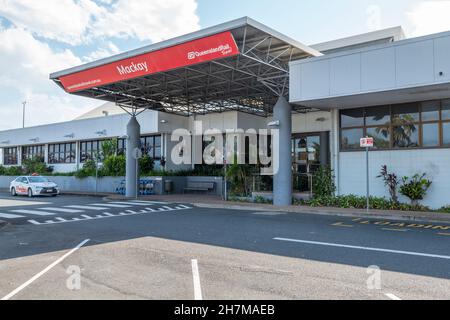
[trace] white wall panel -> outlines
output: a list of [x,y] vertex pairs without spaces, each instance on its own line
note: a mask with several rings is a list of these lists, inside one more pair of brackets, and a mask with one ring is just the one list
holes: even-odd
[[[450,36],[449,36],[438,39],[436,39],[435,44],[435,75],[437,81],[441,81],[450,80]],[[439,72],[443,72],[442,76],[439,75]]]
[[365,52],[361,54],[361,91],[367,91],[380,90],[395,87],[396,83],[395,53],[395,48],[387,48]]
[[351,93],[356,91],[360,91],[361,87],[361,56],[362,55],[358,54],[351,55],[340,57],[330,60],[330,91],[331,95],[338,95]]
[[329,61],[325,60],[324,61],[310,62],[302,65],[301,73],[298,75],[293,74],[290,76],[300,76],[302,98],[313,98],[327,96],[330,94],[330,78]]
[[403,86],[427,83],[430,83],[434,81],[434,62],[433,47],[434,45],[432,40],[425,41],[421,41],[399,46],[396,49],[396,62],[397,86]]
[[[370,153],[370,183],[371,195],[389,197],[389,193],[382,180],[377,177],[383,164],[387,165],[390,172],[395,172],[400,179],[404,176],[411,176],[417,173],[427,173],[428,178],[433,181],[432,187],[429,191],[427,196],[422,203],[433,208],[438,208],[450,204],[450,170],[448,163],[450,156],[450,149],[435,149],[431,150],[410,150],[376,151]],[[339,189],[341,194],[353,194],[365,196],[366,184],[366,165],[364,152],[340,152],[339,170],[340,182]],[[407,198],[401,197],[401,202],[409,202]]]

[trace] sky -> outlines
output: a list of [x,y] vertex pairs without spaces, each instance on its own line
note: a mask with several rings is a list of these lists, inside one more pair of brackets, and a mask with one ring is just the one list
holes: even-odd
[[22,102],[27,101],[26,126],[30,126],[70,120],[100,105],[100,101],[68,95],[49,79],[50,73],[157,42],[244,16],[249,16],[307,45],[399,25],[403,26],[407,37],[412,37],[450,30],[450,0],[434,0],[430,1],[410,0],[216,0],[0,0],[0,131],[22,127]]

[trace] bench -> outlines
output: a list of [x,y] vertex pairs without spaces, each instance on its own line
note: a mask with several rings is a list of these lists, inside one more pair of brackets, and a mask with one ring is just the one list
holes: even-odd
[[215,182],[203,182],[193,181],[189,181],[186,188],[184,188],[184,193],[188,192],[189,191],[194,192],[192,191],[199,192],[204,192],[209,193],[215,189]]

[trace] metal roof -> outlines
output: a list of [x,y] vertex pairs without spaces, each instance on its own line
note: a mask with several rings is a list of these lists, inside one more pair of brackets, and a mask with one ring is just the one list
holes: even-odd
[[72,94],[113,102],[121,106],[136,109],[144,108],[187,116],[194,114],[202,114],[234,110],[264,116],[270,115],[274,104],[279,96],[288,94],[289,76],[289,62],[310,57],[321,56],[320,52],[294,40],[248,17],[236,20],[121,54],[51,74],[50,78],[62,87],[59,79],[64,76],[91,69],[137,56],[167,48],[228,31],[232,34],[240,51],[238,55],[171,70],[79,91]]

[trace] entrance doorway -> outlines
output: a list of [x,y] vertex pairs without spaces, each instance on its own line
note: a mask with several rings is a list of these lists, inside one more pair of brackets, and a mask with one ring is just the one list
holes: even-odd
[[312,188],[312,175],[322,166],[330,165],[330,153],[329,132],[320,132],[322,133],[302,134],[295,134],[292,139],[292,155],[293,163],[294,185],[294,190],[301,192],[311,192]]

